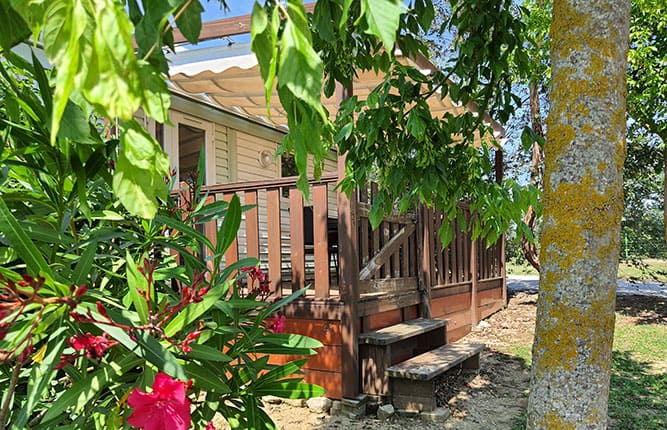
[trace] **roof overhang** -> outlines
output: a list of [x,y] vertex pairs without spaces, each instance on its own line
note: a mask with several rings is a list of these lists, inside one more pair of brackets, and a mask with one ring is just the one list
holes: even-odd
[[[249,43],[234,43],[198,49],[179,48],[176,53],[168,55],[170,62],[170,86],[178,92],[193,95],[200,99],[217,107],[236,112],[243,115],[260,118],[278,125],[286,125],[287,119],[276,92],[272,95],[267,115],[264,86],[260,73],[257,59],[251,51]],[[464,106],[452,102],[448,95],[442,98],[441,94],[434,94],[426,100],[434,117],[440,117],[447,113],[457,115],[467,111],[477,111],[475,104]],[[352,93],[362,100],[382,81],[382,77],[371,71],[362,72],[354,79]],[[437,70],[435,66],[423,57],[415,60],[402,56],[399,51],[396,57],[404,64],[408,64],[417,68],[425,75]],[[504,128],[488,116],[484,120],[494,129],[494,137],[501,139],[504,135]],[[323,103],[330,113],[335,113],[339,107],[336,96],[328,98],[323,97]]]

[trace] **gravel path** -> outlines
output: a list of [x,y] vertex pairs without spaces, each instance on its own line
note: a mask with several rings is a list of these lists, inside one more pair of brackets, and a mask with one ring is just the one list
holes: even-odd
[[[617,295],[640,295],[667,298],[667,285],[658,282],[640,281],[631,281],[620,279],[617,282]],[[507,282],[508,290],[515,292],[538,292],[539,277],[531,275],[507,275]]]

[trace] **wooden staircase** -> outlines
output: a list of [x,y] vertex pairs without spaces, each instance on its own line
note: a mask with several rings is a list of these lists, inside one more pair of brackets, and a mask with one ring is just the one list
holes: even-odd
[[362,391],[373,401],[379,403],[391,402],[399,410],[426,412],[436,409],[434,380],[438,376],[455,367],[478,369],[480,354],[485,345],[462,342],[447,344],[446,320],[420,318],[390,326],[379,330],[361,334],[359,338],[359,353],[361,364]]

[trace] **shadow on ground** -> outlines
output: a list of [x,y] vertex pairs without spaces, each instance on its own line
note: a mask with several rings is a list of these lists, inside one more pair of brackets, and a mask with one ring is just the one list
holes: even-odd
[[650,364],[633,359],[629,352],[615,352],[613,354],[613,368],[610,389],[609,409],[610,429],[637,430],[662,430],[667,428],[667,372],[655,372]]
[[667,299],[659,297],[636,295],[626,295],[624,296],[618,296],[616,302],[616,308],[617,312],[623,315],[635,318],[637,324],[654,324],[667,325]]

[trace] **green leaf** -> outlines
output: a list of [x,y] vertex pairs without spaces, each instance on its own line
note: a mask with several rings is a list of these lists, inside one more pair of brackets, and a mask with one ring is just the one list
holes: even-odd
[[78,262],[72,275],[72,283],[77,286],[85,283],[92,268],[93,264],[96,254],[97,245],[97,241],[93,240],[94,241],[89,242],[83,253],[81,255]]
[[0,20],[3,24],[3,28],[0,32],[0,46],[3,51],[10,51],[18,42],[26,39],[30,36],[31,32],[28,26],[21,16],[7,3],[9,2],[2,1],[0,4]]
[[292,375],[303,367],[309,359],[302,359],[293,361],[277,367],[262,375],[253,385],[253,390],[259,389],[274,381],[285,378]]
[[194,385],[203,389],[221,394],[231,393],[232,391],[228,384],[222,379],[227,376],[224,373],[224,367],[217,365],[212,365],[208,363],[200,364],[191,362],[184,365],[189,377],[194,380]]
[[266,11],[258,2],[255,2],[252,13],[251,22],[251,33],[252,41],[251,48],[257,57],[261,75],[264,83],[267,113],[267,117],[270,117],[270,101],[273,90],[275,80],[278,61],[278,47],[277,38],[280,25],[279,14],[278,8],[274,9],[270,21]]
[[325,389],[317,385],[304,383],[299,379],[295,380],[279,381],[264,385],[259,389],[253,391],[256,396],[261,396],[272,395],[277,397],[294,399],[303,398],[320,397],[327,393]]
[[42,255],[23,229],[11,212],[4,200],[0,198],[0,230],[21,258],[26,264],[27,272],[33,274],[39,274],[53,280],[53,272]]
[[51,120],[51,141],[54,143],[60,127],[60,121],[67,105],[75,83],[79,78],[81,72],[81,56],[84,51],[81,47],[81,42],[88,25],[88,16],[81,1],[54,0],[48,7],[45,14],[43,37],[44,51],[56,67],[55,76],[55,88],[53,98],[53,108]]
[[201,31],[202,25],[201,15],[204,10],[199,1],[195,0],[190,2],[181,15],[176,20],[177,26],[185,37],[190,43],[195,44],[198,42],[199,35]]
[[386,0],[382,1],[374,0],[361,0],[361,13],[364,17],[368,26],[366,33],[376,36],[381,40],[387,52],[392,53],[393,51],[400,18],[405,9],[405,5],[399,0]]
[[197,344],[190,345],[192,349],[187,355],[188,358],[193,358],[203,360],[210,362],[229,362],[233,359],[227,355],[223,353],[219,350],[206,345]]
[[216,251],[217,254],[223,254],[231,245],[236,238],[241,221],[241,207],[238,195],[234,194],[230,202],[225,216],[218,232]]
[[285,346],[287,348],[303,348],[314,349],[322,347],[323,345],[320,341],[303,335],[283,333],[274,333],[272,334],[268,334],[262,337],[261,341],[268,344],[279,345]]
[[302,4],[290,1],[288,7],[289,16],[285,23],[280,43],[281,44],[280,65],[278,73],[278,87],[286,87],[298,99],[303,101],[321,116],[324,121],[328,120],[327,115],[321,101],[323,66],[321,59],[313,47],[310,38],[310,34],[304,9]]
[[131,369],[141,364],[142,360],[133,355],[127,355],[123,357],[118,357],[93,373],[76,382],[70,387],[54,402],[49,407],[42,420],[42,424],[57,418],[68,408],[73,407],[72,412],[77,413],[85,407],[89,402],[95,398],[96,394],[103,390],[117,377],[123,375]]
[[133,27],[121,3],[114,0],[96,0],[94,10],[95,26],[93,32],[93,43],[94,51],[86,58],[88,67],[85,80],[82,89],[86,99],[100,109],[101,113],[111,118],[117,117],[123,120],[129,120],[140,106],[139,87],[139,68],[132,42]]
[[153,292],[149,290],[149,286],[146,278],[139,271],[136,263],[128,250],[126,253],[126,263],[127,277],[129,293],[136,311],[142,324],[146,324],[148,321],[148,305],[145,298],[141,294],[142,290],[146,294],[153,294]]
[[162,150],[158,142],[137,124],[135,120],[125,124],[126,128],[121,135],[121,142],[113,180],[113,189],[116,196],[131,214],[150,219],[157,213],[158,203],[157,199],[166,199],[167,187],[165,180],[169,175],[169,161],[167,156]]

